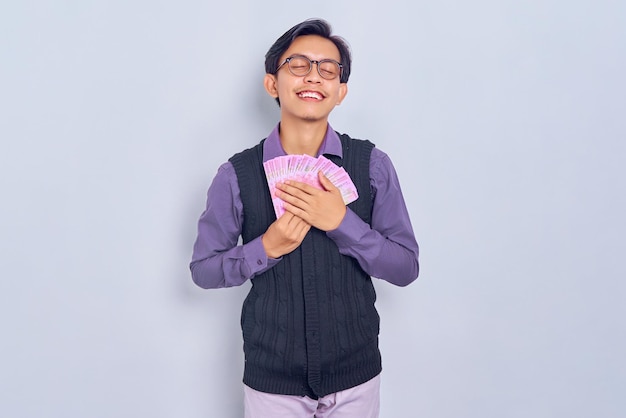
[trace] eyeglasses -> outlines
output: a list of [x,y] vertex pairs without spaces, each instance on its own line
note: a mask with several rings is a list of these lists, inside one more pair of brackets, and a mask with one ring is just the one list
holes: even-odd
[[277,67],[276,74],[283,65],[287,64],[289,71],[295,76],[305,76],[310,73],[313,64],[317,64],[317,71],[321,77],[328,80],[332,80],[341,75],[343,66],[337,61],[330,59],[325,59],[317,61],[308,59],[308,57],[300,55],[295,55],[284,59],[286,60]]

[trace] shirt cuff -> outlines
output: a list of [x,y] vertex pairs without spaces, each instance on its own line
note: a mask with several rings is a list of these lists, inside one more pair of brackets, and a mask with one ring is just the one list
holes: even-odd
[[269,258],[266,253],[261,240],[262,236],[260,236],[243,246],[244,258],[248,267],[251,277],[261,273],[275,266],[282,258]]
[[339,226],[334,230],[327,232],[327,236],[333,240],[338,246],[340,248],[359,242],[362,237],[370,230],[370,226],[365,222],[355,213],[351,209],[347,208],[345,216]]

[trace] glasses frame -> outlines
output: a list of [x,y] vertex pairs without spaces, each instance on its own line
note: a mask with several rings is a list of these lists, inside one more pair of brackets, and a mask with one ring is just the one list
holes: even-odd
[[[297,77],[303,77],[308,75],[311,71],[313,67],[313,64],[316,64],[318,73],[323,79],[328,80],[335,80],[338,76],[341,80],[343,73],[343,65],[339,62],[332,59],[312,60],[307,57],[303,55],[293,55],[287,58],[277,67],[275,75],[286,63],[288,69],[291,74]],[[299,75],[294,73],[289,65],[290,61],[295,58],[303,58],[309,62],[309,68],[307,72],[303,74]],[[331,78],[325,77],[322,73],[320,69],[320,65],[326,62],[330,62],[336,64],[339,68],[339,74],[336,76]]]

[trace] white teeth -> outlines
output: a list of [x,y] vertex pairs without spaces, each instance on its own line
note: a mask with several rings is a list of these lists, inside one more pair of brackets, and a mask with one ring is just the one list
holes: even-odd
[[319,93],[307,91],[297,94],[300,96],[298,97],[307,98],[313,98],[319,100],[323,99],[322,98],[322,97]]

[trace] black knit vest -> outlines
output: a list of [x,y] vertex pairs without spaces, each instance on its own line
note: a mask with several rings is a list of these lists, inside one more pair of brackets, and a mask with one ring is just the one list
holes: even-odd
[[[276,266],[252,279],[252,287],[243,305],[241,321],[245,356],[244,383],[254,389],[268,393],[308,396],[314,399],[364,383],[381,372],[381,359],[378,347],[379,317],[374,305],[376,297],[371,279],[361,268],[355,259],[340,254],[336,245],[323,231],[312,227],[300,246],[281,260]],[[263,234],[276,219],[262,163],[263,142],[230,158],[236,172],[244,210],[242,234],[243,242],[247,243]],[[370,155],[374,146],[371,142],[353,139],[345,135],[340,135],[344,158],[326,155],[348,172],[358,191],[359,198],[347,206],[367,223],[371,223],[372,201],[369,174]]]

